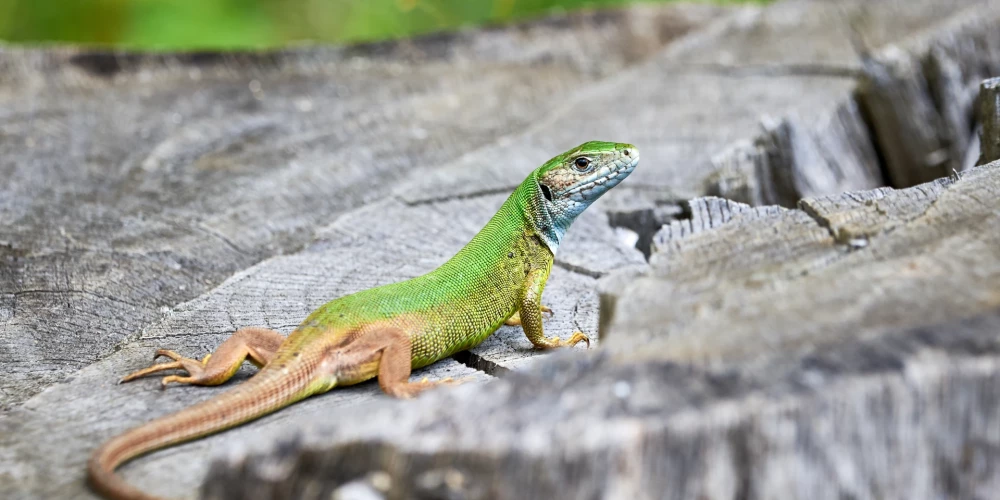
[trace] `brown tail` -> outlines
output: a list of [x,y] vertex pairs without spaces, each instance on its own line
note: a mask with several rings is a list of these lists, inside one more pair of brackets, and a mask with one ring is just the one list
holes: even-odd
[[280,370],[270,370],[266,368],[251,379],[237,387],[217,397],[155,420],[130,430],[108,441],[94,452],[88,463],[88,478],[93,489],[106,498],[117,500],[162,500],[130,485],[113,472],[117,467],[130,460],[150,452],[215,433],[261,417],[308,396],[309,377],[282,374]]

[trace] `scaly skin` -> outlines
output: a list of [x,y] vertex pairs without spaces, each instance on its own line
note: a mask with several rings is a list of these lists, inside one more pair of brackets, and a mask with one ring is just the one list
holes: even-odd
[[229,379],[246,359],[263,368],[249,381],[218,397],[152,421],[111,439],[95,452],[87,465],[92,488],[111,499],[151,500],[156,498],[130,486],[113,472],[119,465],[143,454],[230,428],[260,417],[312,395],[377,377],[381,388],[389,395],[409,398],[436,384],[407,381],[412,368],[419,368],[479,344],[504,323],[520,324],[529,340],[538,348],[552,348],[590,341],[584,333],[577,332],[568,340],[543,336],[541,296],[560,241],[572,222],[586,207],[630,174],[638,163],[639,151],[630,144],[589,142],[555,157],[531,173],[506,201],[486,226],[460,252],[434,271],[410,280],[367,290],[333,300],[313,312],[287,339],[275,331],[259,328],[241,328],[210,355],[198,361],[162,349],[156,353],[174,359],[171,363],[158,364],[124,377],[123,382],[168,369],[185,369],[187,376],[170,375],[162,380],[163,385],[173,382],[215,386]]

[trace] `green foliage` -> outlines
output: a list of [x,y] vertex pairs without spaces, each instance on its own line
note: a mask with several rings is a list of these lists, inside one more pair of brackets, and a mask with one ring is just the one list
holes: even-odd
[[[19,43],[68,42],[138,49],[169,50],[226,49],[272,47],[303,41],[339,43],[389,39],[490,23],[498,23],[544,15],[548,13],[576,9],[620,6],[635,0],[0,0],[0,39]],[[714,0],[718,3],[734,3],[742,0]]]

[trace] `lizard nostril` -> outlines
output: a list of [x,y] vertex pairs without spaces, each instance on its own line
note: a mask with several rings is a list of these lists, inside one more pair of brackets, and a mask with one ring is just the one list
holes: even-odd
[[631,155],[631,153],[629,149],[624,149],[623,152],[624,155],[628,157],[632,156]]

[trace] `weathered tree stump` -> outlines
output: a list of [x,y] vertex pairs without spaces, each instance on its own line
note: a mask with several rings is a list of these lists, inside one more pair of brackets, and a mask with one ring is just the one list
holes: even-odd
[[714,498],[843,497],[925,498],[990,496],[1000,484],[1000,393],[1000,200],[1000,162],[970,171],[957,180],[945,180],[900,191],[886,189],[805,200],[801,209],[751,208],[716,199],[692,200],[692,219],[667,226],[659,237],[650,273],[618,291],[610,327],[602,334],[602,352],[558,355],[530,369],[480,386],[436,392],[413,402],[379,401],[336,414],[336,421],[297,433],[264,451],[217,463],[203,489],[207,498],[328,498],[340,485],[358,479],[390,498],[572,498],[621,497]]
[[[126,428],[209,397],[224,388],[181,387],[159,392],[154,381],[115,385],[116,378],[144,364],[158,346],[202,356],[240,325],[262,325],[289,332],[310,310],[336,296],[424,273],[442,262],[474,234],[527,172],[558,151],[590,139],[626,140],[642,148],[642,166],[575,224],[560,252],[544,300],[558,312],[545,326],[559,336],[580,329],[600,335],[600,349],[547,355],[532,350],[518,328],[506,327],[484,345],[414,375],[471,377],[470,384],[406,403],[381,399],[373,383],[334,391],[241,428],[138,460],[122,469],[127,479],[159,495],[189,496],[203,480],[208,498],[328,498],[332,494],[441,498],[671,495],[676,498],[839,497],[987,497],[996,489],[997,275],[997,164],[952,174],[972,143],[973,99],[979,81],[1000,71],[1000,11],[995,0],[852,0],[847,2],[793,1],[739,8],[660,6],[582,14],[521,25],[359,47],[312,47],[261,54],[104,54],[65,48],[0,50],[0,364],[0,489],[7,498],[87,498],[82,465],[97,443]],[[872,51],[862,62],[849,41],[858,29]],[[888,68],[873,87],[858,79],[871,68]],[[229,450],[204,479],[216,449]]]
[[981,165],[1000,159],[1000,78],[992,78],[982,82],[979,95],[978,119],[981,127],[980,135],[981,155],[977,164]]

